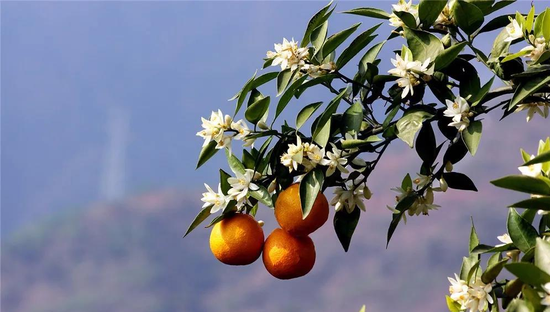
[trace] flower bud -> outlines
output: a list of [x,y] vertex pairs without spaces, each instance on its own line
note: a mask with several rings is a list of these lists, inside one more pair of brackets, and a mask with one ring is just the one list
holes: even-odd
[[442,37],[441,41],[443,44],[445,48],[447,48],[451,46],[451,38],[449,34],[448,34],[443,37]]
[[269,130],[269,126],[263,121],[262,120],[258,122],[257,125],[260,129],[265,130]]
[[270,194],[275,192],[277,184],[276,179],[275,179],[269,184],[268,189],[267,189]]
[[364,198],[368,200],[371,199],[372,195],[372,193],[368,187],[369,186],[365,186],[365,188],[363,190],[363,194]]
[[445,164],[445,170],[448,172],[452,172],[453,168],[453,164],[449,161]]
[[256,222],[261,226],[259,227],[263,227],[265,223],[263,222],[265,221],[259,220]]
[[444,178],[443,177],[439,180],[440,184],[440,189],[442,192],[446,192],[448,188],[448,185]]
[[365,167],[366,165],[366,164],[365,160],[355,157],[352,161],[353,164],[361,167]]

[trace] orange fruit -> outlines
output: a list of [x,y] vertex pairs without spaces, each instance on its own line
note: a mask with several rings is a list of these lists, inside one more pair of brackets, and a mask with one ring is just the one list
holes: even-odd
[[281,279],[290,279],[299,277],[307,274],[314,266],[316,256],[314,242],[307,236],[299,237],[295,237],[278,227],[269,235],[264,245],[263,252],[263,262],[268,272],[275,277]]
[[306,236],[312,233],[320,227],[328,220],[329,210],[328,202],[323,193],[319,192],[308,216],[303,220],[300,198],[299,185],[297,182],[281,192],[278,197],[275,204],[275,216],[280,227],[292,235],[297,236]]
[[264,235],[263,230],[256,220],[251,215],[237,213],[215,224],[211,231],[210,240],[210,247],[212,252],[217,259],[223,263],[231,265],[246,265],[251,263],[258,259],[261,253],[264,242]]

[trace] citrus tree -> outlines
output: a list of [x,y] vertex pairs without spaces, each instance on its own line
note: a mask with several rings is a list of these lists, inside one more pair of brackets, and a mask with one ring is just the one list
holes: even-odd
[[[336,7],[330,2],[311,18],[300,41],[284,39],[267,52],[262,73],[256,72],[232,99],[236,102],[234,111],[225,115],[220,109],[202,120],[202,130],[196,134],[205,139],[196,168],[203,165],[218,152],[224,150],[231,172],[220,170],[220,182],[216,190],[205,184],[204,206],[187,230],[186,235],[212,215],[211,249],[218,259],[228,264],[246,264],[258,258],[263,250],[263,261],[270,273],[279,278],[294,278],[308,273],[314,263],[315,251],[308,235],[325,223],[329,206],[335,207],[334,230],[345,251],[349,248],[355,228],[371,196],[369,178],[391,143],[402,141],[415,151],[423,163],[414,177],[406,174],[393,190],[397,193],[394,202],[388,205],[391,217],[387,234],[388,245],[398,225],[408,217],[424,215],[438,208],[434,196],[450,188],[477,192],[474,182],[465,174],[453,169],[468,153],[475,155],[481,140],[484,119],[494,114],[503,119],[513,113],[526,112],[528,123],[536,114],[548,118],[550,102],[550,9],[531,6],[530,12],[493,16],[514,1],[472,0],[407,2],[400,0],[389,12],[376,8],[362,7],[343,12],[383,22],[365,30],[358,24],[329,35],[329,21]],[[531,194],[535,196],[512,206],[526,209],[522,216],[510,208],[504,246],[480,245],[473,226],[470,241],[470,255],[465,257],[460,274],[452,278],[448,305],[451,311],[469,310],[473,311],[498,310],[497,298],[507,310],[540,311],[550,303],[550,246],[543,238],[548,234],[550,216],[543,212],[550,211],[550,141],[542,141],[536,158],[524,153],[523,175],[507,177],[492,182],[497,186]],[[243,219],[243,215],[254,217],[261,205],[272,209],[281,228],[274,231],[263,245],[245,243],[263,238],[263,232]],[[328,90],[334,96],[311,103],[301,103],[300,96],[320,88]],[[490,51],[481,50],[476,39],[488,32],[496,34]],[[282,121],[278,118],[289,104],[301,107],[295,119]],[[499,273],[505,267],[518,279],[498,280]],[[394,29],[380,37],[379,26],[387,21]],[[398,51],[386,51],[388,41],[397,41],[401,47]],[[492,254],[484,270],[480,264],[481,254]],[[478,69],[493,74],[489,81],[481,81]],[[253,255],[245,261],[236,261],[242,254]],[[379,69],[391,62],[393,68],[386,72]],[[334,194],[329,201],[323,194],[329,192]],[[269,85],[276,86],[268,95]],[[383,59],[381,52],[392,56]]]

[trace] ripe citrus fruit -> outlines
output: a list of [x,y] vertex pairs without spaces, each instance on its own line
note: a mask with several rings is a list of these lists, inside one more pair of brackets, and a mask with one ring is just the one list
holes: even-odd
[[280,193],[275,204],[275,216],[281,228],[295,236],[306,236],[318,229],[320,227],[327,221],[329,213],[329,207],[326,197],[320,192],[317,197],[309,214],[305,219],[303,219],[300,199],[299,184],[297,183],[292,185]]
[[299,277],[305,275],[313,268],[315,261],[315,247],[312,240],[307,236],[299,237],[295,237],[278,227],[269,235],[264,245],[263,252],[263,262],[268,272],[275,277],[281,279],[290,279]]
[[211,232],[210,239],[210,247],[212,252],[217,259],[225,264],[234,265],[246,265],[251,263],[258,259],[262,251],[264,240],[264,234],[262,228],[252,216],[240,213],[236,214],[221,221],[215,224]]

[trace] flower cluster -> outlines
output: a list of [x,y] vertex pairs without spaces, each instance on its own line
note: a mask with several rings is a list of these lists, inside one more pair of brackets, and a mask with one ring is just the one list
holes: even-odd
[[275,52],[271,51],[267,52],[267,59],[273,59],[272,66],[280,65],[282,71],[289,68],[293,71],[301,68],[306,65],[306,61],[309,56],[309,52],[307,48],[299,48],[297,43],[293,38],[290,42],[285,38],[283,38],[283,44],[274,44]]
[[250,169],[245,169],[244,173],[235,172],[236,177],[231,177],[226,180],[230,184],[230,188],[227,192],[227,195],[222,192],[221,185],[218,185],[218,190],[216,193],[209,185],[204,184],[207,190],[208,191],[202,194],[203,198],[201,199],[204,203],[203,208],[210,206],[212,206],[210,212],[214,213],[225,208],[229,203],[231,201],[235,201],[236,208],[240,210],[248,201],[249,191],[255,191],[259,188],[253,181],[260,178],[261,174]]
[[549,46],[546,42],[544,37],[535,38],[532,34],[530,37],[529,35],[529,41],[530,45],[520,50],[523,51],[530,52],[524,56],[528,58],[529,58],[531,62],[537,62],[542,55],[547,51],[549,50]]
[[339,149],[332,143],[332,151],[328,151],[325,156],[325,148],[322,149],[317,145],[313,143],[302,143],[301,138],[297,136],[297,140],[296,144],[289,144],[287,151],[281,155],[281,163],[292,172],[293,170],[297,171],[299,165],[303,165],[306,173],[320,165],[327,166],[326,177],[331,176],[335,171],[337,169],[344,173],[349,171],[344,167],[347,163],[347,159],[343,157],[343,151]]
[[466,127],[467,128],[470,122],[469,118],[473,115],[470,111],[470,107],[465,99],[459,96],[454,101],[446,100],[447,108],[443,113],[445,117],[452,118],[452,122],[448,126],[455,126],[459,131],[463,131]]
[[336,211],[340,211],[343,207],[349,214],[357,207],[366,212],[366,208],[363,199],[371,199],[372,194],[369,188],[364,184],[359,181],[355,184],[356,181],[349,181],[344,188],[336,188],[334,192],[335,195],[331,201],[330,204],[334,206]]
[[398,54],[396,54],[396,59],[391,59],[391,63],[396,67],[387,72],[394,76],[400,77],[397,81],[398,86],[404,89],[400,97],[404,98],[409,94],[414,95],[414,87],[420,84],[420,80],[425,78],[425,76],[429,76],[433,73],[433,69],[429,67],[431,61],[430,58],[426,59],[422,64],[420,61],[412,61],[412,57],[410,53],[405,53],[404,59]]
[[212,141],[217,142],[216,149],[221,149],[227,147],[231,153],[231,143],[232,139],[241,140],[245,141],[245,146],[249,146],[253,143],[253,139],[248,139],[247,136],[250,132],[249,128],[243,120],[235,121],[228,115],[224,116],[220,109],[216,112],[212,112],[211,116],[209,120],[201,117],[203,130],[199,131],[197,135],[205,139],[203,146],[207,145]]
[[476,279],[475,283],[469,285],[463,280],[461,280],[455,273],[455,279],[449,277],[448,279],[451,284],[449,288],[450,298],[461,305],[460,310],[467,310],[470,312],[482,312],[488,310],[488,304],[493,304],[493,299],[491,295],[492,288],[491,284],[486,284],[482,282],[480,278]]
[[528,123],[533,117],[535,113],[538,114],[544,118],[547,118],[549,115],[550,102],[540,101],[536,101],[538,102],[524,103],[517,106],[516,112],[521,112],[519,111],[527,110],[527,117],[526,119]]
[[455,23],[454,22],[451,9],[454,4],[455,1],[452,0],[448,3],[447,3],[443,9],[434,23],[435,25],[446,26],[452,25]]
[[307,64],[303,66],[303,70],[305,70],[310,77],[315,78],[325,75],[328,73],[335,71],[337,68],[335,63],[331,61],[331,62],[326,63],[319,65],[317,65]]
[[[412,14],[415,17],[416,21],[416,25],[418,25],[420,21],[419,18],[417,6],[412,4],[412,0],[408,2],[404,0],[399,0],[398,4],[396,4],[392,5],[393,12],[405,12]],[[390,14],[389,22],[390,20],[390,25],[396,27],[400,27],[404,26],[404,24],[402,20],[394,13]]]

